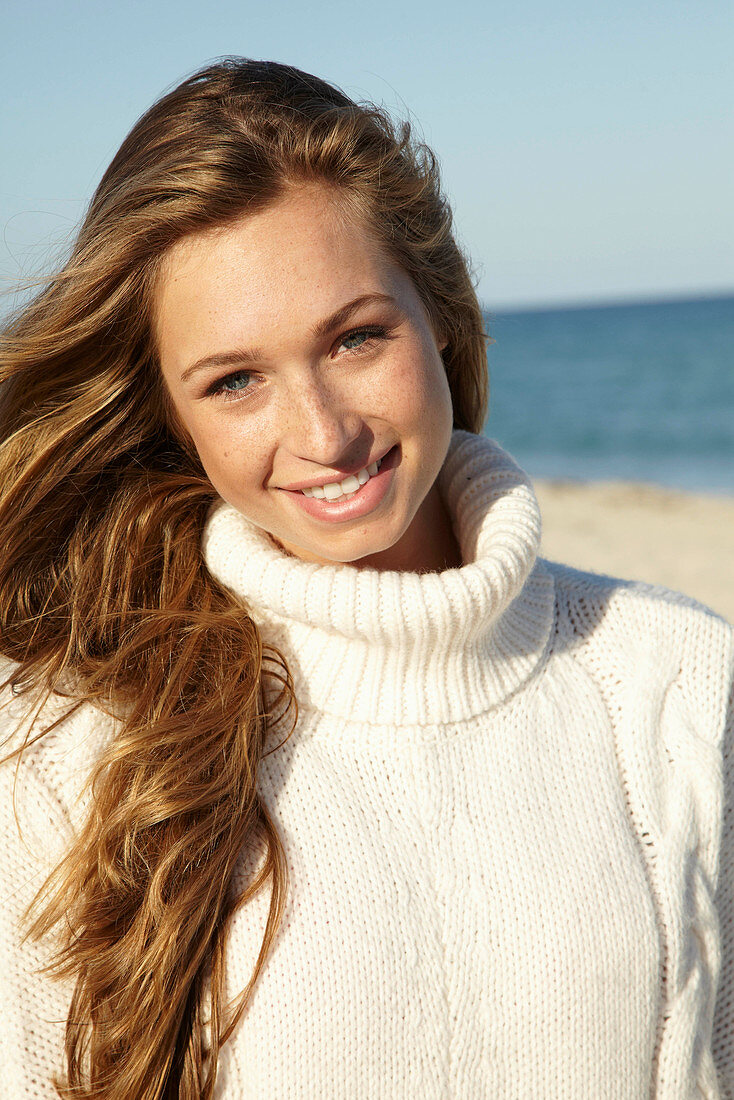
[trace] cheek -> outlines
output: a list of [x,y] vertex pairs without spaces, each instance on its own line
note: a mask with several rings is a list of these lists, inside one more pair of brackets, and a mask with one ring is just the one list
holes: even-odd
[[421,363],[420,369],[410,372],[405,372],[396,379],[396,384],[391,394],[390,407],[400,411],[405,422],[410,423],[422,431],[439,429],[446,421],[450,426],[453,421],[452,401],[448,382],[442,362],[437,363],[428,358]]
[[249,487],[262,481],[266,466],[267,448],[264,433],[245,430],[234,415],[231,419],[225,417],[203,418],[189,426],[190,434],[204,470],[216,490],[223,496],[230,496],[234,492],[246,492]]

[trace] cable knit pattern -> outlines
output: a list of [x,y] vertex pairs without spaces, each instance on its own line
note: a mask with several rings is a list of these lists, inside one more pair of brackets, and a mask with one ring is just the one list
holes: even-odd
[[[221,1056],[218,1100],[486,1100],[734,1100],[734,723],[731,711],[734,647],[731,627],[683,596],[537,561],[540,517],[528,480],[496,443],[456,431],[439,482],[467,564],[440,574],[415,575],[306,563],[287,555],[226,504],[213,509],[202,542],[209,569],[245,602],[268,640],[280,646],[295,675],[299,724],[285,745],[276,727],[258,776],[262,793],[285,845],[291,881],[283,922],[247,1013]],[[35,972],[45,957],[40,945],[19,946],[20,902],[78,818],[73,794],[110,725],[87,706],[28,751],[17,777],[21,816],[34,842],[23,847],[11,807],[14,767],[1,768],[4,863],[0,934],[3,952],[0,1096],[48,1098],[70,991]],[[252,975],[269,902],[265,889],[234,917],[227,959],[228,990],[235,995]],[[241,883],[261,852],[244,851],[234,885]],[[13,733],[19,715],[0,711],[4,731]]]
[[[730,659],[708,665],[700,660],[705,647],[726,642],[720,621],[701,619],[697,635],[691,635],[690,601],[671,602],[669,592],[647,588],[651,606],[640,610],[647,621],[637,635],[631,635],[626,603],[637,596],[641,586],[617,584],[618,606],[607,607],[603,631],[589,629],[597,616],[599,578],[586,577],[587,595],[582,594],[568,611],[574,633],[585,640],[578,653],[598,682],[614,719],[621,774],[637,834],[647,854],[650,879],[664,941],[664,1007],[659,1020],[656,1055],[657,1097],[671,1099],[683,1096],[718,1097],[715,1067],[706,1041],[714,1008],[714,983],[721,967],[715,901],[722,816],[721,740],[715,733],[722,728],[727,688],[731,676]],[[578,591],[580,577],[566,573]],[[654,649],[649,644],[652,630],[657,636]],[[724,1045],[733,1050],[734,1033]]]

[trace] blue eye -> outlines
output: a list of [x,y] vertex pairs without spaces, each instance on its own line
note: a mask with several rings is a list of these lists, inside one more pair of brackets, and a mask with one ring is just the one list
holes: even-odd
[[211,397],[216,397],[226,400],[242,399],[247,393],[255,393],[258,387],[251,371],[239,370],[231,373],[219,379],[214,380],[207,389],[206,396]]
[[368,344],[373,340],[386,337],[386,330],[381,326],[373,326],[354,330],[344,335],[339,342],[340,346],[346,348],[346,350],[359,352]]
[[368,338],[369,334],[364,331],[351,333],[343,338],[342,345],[351,350],[359,346]]
[[250,372],[244,371],[237,371],[227,376],[221,380],[220,385],[221,390],[228,392],[236,392],[246,389],[250,382],[251,377]]

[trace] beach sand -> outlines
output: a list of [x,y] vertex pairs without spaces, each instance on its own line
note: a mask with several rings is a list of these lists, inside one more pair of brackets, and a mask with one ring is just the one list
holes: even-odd
[[543,517],[542,554],[547,558],[587,570],[664,585],[692,596],[734,623],[734,496],[711,496],[669,490],[653,486],[616,482],[582,483],[537,480],[535,486]]

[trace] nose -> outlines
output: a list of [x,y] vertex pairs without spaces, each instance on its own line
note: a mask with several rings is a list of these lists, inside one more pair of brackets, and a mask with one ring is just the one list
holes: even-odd
[[312,377],[306,380],[301,376],[297,387],[289,389],[285,396],[286,406],[284,412],[287,426],[284,441],[293,454],[301,459],[324,466],[337,466],[358,460],[360,456],[355,453],[364,428],[363,418],[348,396],[327,385],[321,377]]

